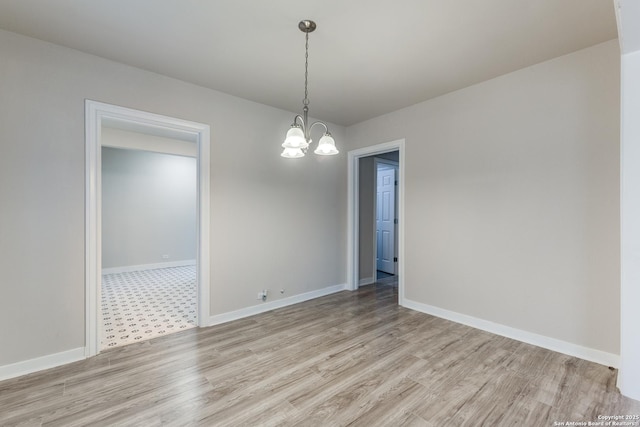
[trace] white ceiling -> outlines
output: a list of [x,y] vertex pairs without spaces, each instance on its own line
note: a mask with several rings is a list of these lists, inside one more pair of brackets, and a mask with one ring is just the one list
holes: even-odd
[[311,116],[339,124],[349,125],[552,58],[616,38],[617,32],[613,1],[607,0],[207,0],[1,0],[0,5],[0,28],[37,38],[287,110],[299,112],[302,106],[304,75],[304,35],[296,26],[301,19],[314,19],[319,27],[310,37],[309,93]]

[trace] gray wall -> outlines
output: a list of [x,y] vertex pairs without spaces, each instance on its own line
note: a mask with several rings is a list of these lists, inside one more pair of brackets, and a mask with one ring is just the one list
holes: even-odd
[[[196,207],[197,183],[196,158],[142,151],[102,147],[102,267],[109,268],[131,266],[185,260],[196,260]],[[165,260],[162,255],[169,255]]]
[[376,270],[373,264],[375,237],[374,228],[375,224],[375,205],[376,191],[374,161],[374,156],[370,156],[359,159],[359,268],[359,273],[358,277],[362,284],[369,284],[376,280]]
[[612,41],[529,67],[348,128],[347,133],[352,149],[406,138],[405,191],[405,290],[407,299],[614,354],[619,354],[620,314],[619,186],[620,62],[617,39]]
[[211,125],[211,233],[211,315],[255,305],[255,293],[264,287],[285,288],[288,296],[343,283],[346,275],[346,153],[349,149],[406,138],[405,285],[408,299],[608,352],[619,354],[619,54],[616,40],[549,61],[350,127],[330,126],[342,153],[332,158],[308,157],[295,162],[279,158],[280,145],[294,114],[46,43],[0,30],[0,269],[3,273],[0,289],[0,366],[84,346],[84,102],[87,98]]
[[[286,297],[345,283],[346,273],[346,163],[345,130],[332,124],[330,128],[342,153],[333,158],[306,157],[297,161],[280,158],[281,143],[295,113],[284,111],[5,31],[0,31],[0,204],[0,269],[3,273],[0,289],[0,366],[78,348],[84,347],[85,311],[84,247],[85,243],[85,147],[84,118],[85,98],[211,125],[211,315],[215,315],[255,305],[258,290],[286,288]],[[279,292],[271,292],[270,299],[282,298]]]

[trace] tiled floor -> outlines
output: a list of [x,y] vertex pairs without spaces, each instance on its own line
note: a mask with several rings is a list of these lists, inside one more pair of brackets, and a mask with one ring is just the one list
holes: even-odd
[[103,324],[101,345],[103,349],[125,345],[134,342],[141,341],[196,326],[196,281],[195,266],[187,266],[102,275],[102,312]]

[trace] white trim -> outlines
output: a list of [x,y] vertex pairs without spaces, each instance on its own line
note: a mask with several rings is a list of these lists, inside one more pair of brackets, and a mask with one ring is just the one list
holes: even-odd
[[98,231],[101,223],[101,209],[99,193],[101,174],[97,168],[101,168],[101,120],[98,107],[87,100],[85,104],[85,147],[86,151],[85,192],[85,306],[85,357],[96,355],[99,350],[100,336],[98,316],[96,314],[100,306],[100,289],[98,285],[101,274],[101,235]]
[[25,375],[43,370],[52,368],[81,360],[85,359],[85,348],[82,347],[74,349],[19,362],[7,365],[0,366],[0,381]]
[[399,152],[398,185],[398,242],[398,289],[399,305],[404,306],[404,222],[405,157],[405,139],[401,139],[389,142],[354,150],[348,152],[348,216],[347,265],[347,290],[357,290],[359,282],[358,274],[359,254],[358,244],[359,240],[358,224],[359,212],[358,204],[359,190],[359,159],[365,157],[397,150]]
[[207,325],[210,326],[229,322],[284,307],[314,299],[342,291],[346,289],[346,284],[341,284],[301,294],[296,295],[286,298],[269,302],[262,303],[258,305],[241,309],[234,311],[221,314],[210,317]]
[[165,132],[174,134],[179,133],[196,140],[198,151],[197,161],[198,175],[197,247],[198,325],[201,326],[209,318],[210,292],[210,163],[210,129],[208,125],[93,101],[85,100],[86,172],[85,239],[85,296],[86,300],[85,317],[85,356],[89,357],[99,353],[100,333],[99,311],[100,303],[101,257],[101,137],[102,120],[107,119],[109,123],[118,122],[134,125],[143,129],[152,129],[155,135]]
[[607,366],[618,367],[621,358],[617,355],[599,350],[586,347],[526,331],[463,314],[433,306],[405,299],[405,307],[411,309],[472,327],[478,329],[526,343],[597,363]]
[[196,265],[197,263],[195,259],[191,260],[184,260],[149,264],[135,265],[118,267],[104,268],[102,270],[102,275],[109,274],[115,274],[128,272],[141,271],[151,270],[156,269],[177,267],[188,266]]
[[640,51],[621,55],[621,106],[620,177],[620,342],[621,361],[617,381],[617,385],[623,395],[640,401],[640,312],[637,307],[640,296],[640,197],[638,196],[640,188],[640,170],[637,165],[640,160],[640,125],[636,119],[640,110],[640,79],[637,74],[640,69]]

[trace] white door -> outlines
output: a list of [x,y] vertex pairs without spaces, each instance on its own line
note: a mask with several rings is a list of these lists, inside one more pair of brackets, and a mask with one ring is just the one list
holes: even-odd
[[377,176],[376,220],[376,269],[390,274],[395,274],[395,183],[396,179],[394,166],[378,165]]

